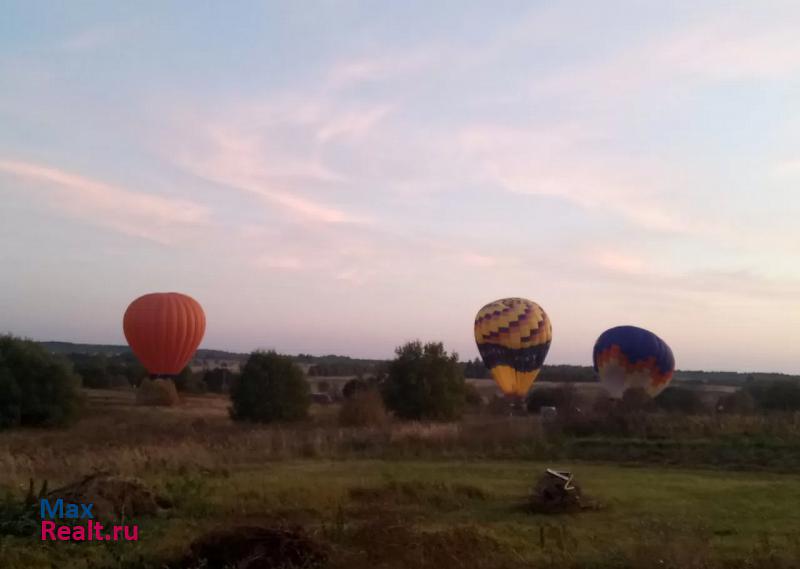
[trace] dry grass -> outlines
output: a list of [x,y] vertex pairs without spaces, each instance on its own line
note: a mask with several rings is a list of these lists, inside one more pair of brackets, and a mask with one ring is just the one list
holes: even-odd
[[24,484],[30,477],[65,483],[76,474],[106,469],[126,476],[150,472],[215,471],[295,457],[472,458],[514,458],[537,459],[567,458],[716,465],[785,469],[800,465],[800,415],[678,417],[666,415],[647,415],[626,438],[602,436],[572,437],[544,433],[537,417],[472,417],[460,423],[393,423],[367,428],[339,428],[335,407],[322,408],[303,424],[287,426],[260,426],[236,424],[229,419],[226,398],[217,396],[190,397],[181,406],[168,408],[136,407],[131,392],[91,391],[86,418],[66,430],[38,430],[24,429],[0,433],[0,484]]

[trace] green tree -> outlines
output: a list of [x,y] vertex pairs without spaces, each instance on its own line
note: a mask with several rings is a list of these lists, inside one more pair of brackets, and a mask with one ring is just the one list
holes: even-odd
[[228,390],[232,384],[235,375],[228,369],[224,367],[211,369],[206,371],[203,376],[203,381],[209,391],[217,393],[222,393]]
[[452,420],[460,417],[464,407],[466,390],[463,373],[456,353],[448,354],[442,343],[427,343],[423,346],[421,342],[415,341],[396,348],[396,357],[389,365],[388,375],[383,386],[385,404],[400,418],[409,419]]
[[89,388],[104,389],[111,387],[111,376],[108,371],[108,365],[107,358],[102,354],[70,354],[69,358],[72,363],[74,372],[80,376],[82,380],[82,385]]
[[33,426],[62,426],[76,419],[80,410],[81,399],[79,390],[80,380],[72,371],[68,363],[56,358],[35,342],[19,339],[6,334],[0,337],[0,427]]
[[309,387],[300,368],[288,357],[280,355],[273,351],[267,352],[258,351],[250,355],[238,380],[231,390],[232,409],[231,416],[234,420],[266,423],[299,420],[306,417],[311,400]]

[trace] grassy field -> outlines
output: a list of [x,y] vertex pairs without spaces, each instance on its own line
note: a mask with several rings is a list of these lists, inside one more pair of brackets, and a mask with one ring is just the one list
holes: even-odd
[[139,544],[41,544],[30,538],[4,538],[0,547],[6,567],[86,567],[88,561],[96,566],[156,567],[180,557],[188,542],[207,528],[239,524],[300,525],[333,549],[332,566],[435,566],[443,556],[451,561],[447,566],[627,566],[710,567],[732,562],[788,563],[800,553],[796,538],[800,525],[795,505],[800,501],[800,476],[638,468],[585,464],[559,464],[574,470],[585,491],[601,505],[597,511],[561,516],[532,515],[521,509],[528,491],[545,464],[511,461],[300,461],[294,460],[218,473],[191,472],[146,478],[171,496],[178,506],[167,518],[143,520]]
[[[65,431],[17,431],[0,434],[0,485],[19,498],[29,477],[61,484],[100,469],[139,477],[175,503],[166,515],[141,519],[139,543],[45,544],[33,537],[0,537],[0,568],[115,567],[134,569],[163,567],[182,556],[191,540],[211,528],[241,525],[298,526],[329,551],[329,567],[372,567],[664,567],[685,568],[740,567],[791,567],[800,556],[799,475],[744,462],[751,470],[688,468],[663,465],[664,459],[651,452],[623,464],[595,461],[566,456],[562,448],[579,443],[561,438],[549,441],[531,420],[484,423],[453,425],[394,425],[381,432],[337,429],[328,410],[318,409],[309,424],[293,427],[250,427],[232,424],[226,416],[224,399],[197,397],[178,409],[133,408],[128,393],[94,392],[86,420]],[[598,508],[572,515],[532,515],[524,509],[527,495],[546,466],[569,469]],[[658,441],[617,439],[586,446],[595,450],[614,445],[614,454],[637,453],[637,445],[656,445]],[[673,445],[709,440],[701,428],[681,431],[686,440],[661,441]],[[792,426],[775,439],[793,445]]]

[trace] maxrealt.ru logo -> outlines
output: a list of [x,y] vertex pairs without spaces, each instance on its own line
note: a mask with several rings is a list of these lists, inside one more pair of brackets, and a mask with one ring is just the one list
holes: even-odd
[[47,499],[40,499],[41,537],[43,541],[51,540],[56,541],[116,541],[121,540],[138,541],[138,525],[115,525],[107,527],[94,519],[93,504],[66,502],[60,498],[54,501]]

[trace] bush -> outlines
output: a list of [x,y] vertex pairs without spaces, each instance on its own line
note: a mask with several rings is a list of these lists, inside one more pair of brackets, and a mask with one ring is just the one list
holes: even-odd
[[201,394],[206,392],[207,388],[206,384],[200,374],[196,374],[192,372],[189,366],[186,366],[179,375],[174,378],[175,387],[180,392],[184,393]]
[[755,401],[758,407],[764,410],[771,411],[796,411],[800,410],[800,384],[789,381],[776,381],[768,383],[756,382],[747,385],[745,388]]
[[670,412],[689,414],[695,415],[707,412],[706,406],[699,394],[696,391],[679,387],[668,387],[661,392],[655,399],[655,405],[660,409]]
[[542,407],[557,407],[557,390],[553,388],[541,387],[536,387],[535,384],[528,394],[526,400],[526,407],[529,412],[534,413],[539,413]]
[[36,343],[8,336],[0,336],[0,429],[19,426],[63,426],[75,420],[79,414],[81,399],[79,388],[80,380],[71,370],[68,363],[56,358]]
[[190,391],[191,387],[193,375],[191,369],[188,365],[183,368],[179,374],[173,377],[173,381],[176,389],[180,392],[185,392]]
[[229,390],[235,378],[235,374],[226,368],[221,367],[206,371],[203,376],[203,381],[205,384],[207,390],[216,393],[223,393]]
[[111,377],[108,371],[106,358],[102,355],[72,354],[70,358],[72,362],[74,372],[81,377],[83,386],[89,388],[106,389],[111,387]]
[[483,405],[483,398],[478,389],[474,384],[470,383],[465,383],[465,400],[466,404],[472,407],[479,407]]
[[526,400],[526,407],[529,412],[538,413],[542,407],[555,407],[560,416],[575,414],[579,403],[579,398],[577,389],[572,383],[566,383],[556,388],[544,387],[537,387],[535,383]]
[[465,404],[465,382],[457,354],[448,354],[441,343],[428,343],[423,346],[418,340],[396,348],[397,357],[390,363],[388,377],[383,387],[385,404],[399,417],[405,419],[453,420],[460,417]]
[[176,388],[172,380],[160,378],[154,379],[145,378],[140,384],[136,393],[136,401],[138,405],[159,406],[174,406],[180,404],[180,399]]
[[367,427],[384,425],[387,421],[387,414],[386,409],[380,394],[375,388],[358,392],[345,401],[340,410],[339,417],[339,422],[342,427]]
[[278,421],[291,421],[306,418],[311,400],[309,386],[300,370],[290,358],[271,352],[255,352],[248,358],[240,377],[231,391],[232,408],[231,416],[234,420],[267,423]]
[[[74,372],[80,376],[84,387],[102,389],[131,385],[138,386],[142,379],[147,376],[147,372],[133,354],[126,353],[109,356],[102,354],[71,353],[66,356],[72,364]],[[121,376],[125,378],[124,382],[120,380]]]
[[347,399],[351,398],[353,396],[357,393],[364,391],[368,389],[368,384],[364,379],[355,378],[346,382],[342,389],[342,396]]
[[753,413],[756,409],[756,402],[747,390],[740,390],[722,397],[719,401],[717,407],[718,412],[742,415]]

